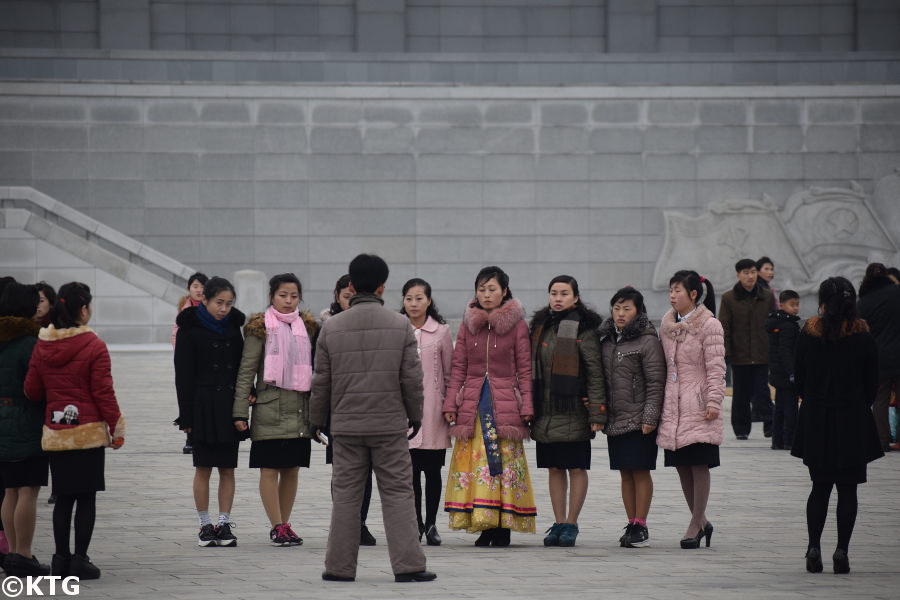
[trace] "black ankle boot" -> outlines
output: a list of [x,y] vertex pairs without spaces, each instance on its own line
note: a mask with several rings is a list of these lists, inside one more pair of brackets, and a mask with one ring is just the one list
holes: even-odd
[[833,570],[835,574],[845,574],[850,572],[850,568],[849,559],[846,551],[840,548],[837,548],[833,555]]
[[819,573],[823,571],[823,566],[820,549],[817,547],[809,547],[806,556],[806,570],[812,573]]
[[434,524],[429,525],[431,526],[427,526],[425,533],[426,541],[427,545],[432,546],[440,546],[442,541],[441,537],[438,533]]
[[510,529],[506,528],[498,528],[492,540],[492,546],[497,547],[506,547],[510,545],[511,533]]
[[479,537],[475,542],[474,546],[484,547],[489,546],[494,537],[494,536],[498,529],[488,529],[482,531]]

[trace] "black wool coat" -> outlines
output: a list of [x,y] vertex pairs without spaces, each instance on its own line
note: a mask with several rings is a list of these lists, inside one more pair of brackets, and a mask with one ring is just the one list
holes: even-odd
[[876,344],[864,321],[858,320],[835,341],[823,338],[821,318],[815,317],[808,320],[798,339],[795,367],[795,382],[802,401],[799,412],[797,429],[791,453],[801,459],[810,468],[814,479],[841,481],[842,473],[861,472],[864,481],[865,465],[883,455],[870,406],[874,400],[878,385]]
[[875,282],[872,286],[861,287],[858,308],[860,317],[866,321],[872,334],[875,338],[878,350],[879,375],[882,381],[891,378],[900,376],[900,285],[895,285],[889,279],[884,278],[883,282]]
[[799,323],[799,317],[787,313],[782,310],[778,310],[769,315],[764,326],[769,337],[769,383],[777,388],[790,388],[794,386],[789,379],[794,375],[794,360],[797,340],[800,332]]
[[192,428],[192,439],[208,444],[234,442],[239,441],[240,437],[233,424],[232,409],[234,401],[235,385],[243,348],[243,340],[241,329],[245,321],[245,315],[236,309],[231,309],[228,326],[224,334],[214,332],[203,326],[196,314],[197,308],[191,307],[180,312],[175,322],[178,326],[174,358],[176,387],[179,409],[178,425],[181,429]]

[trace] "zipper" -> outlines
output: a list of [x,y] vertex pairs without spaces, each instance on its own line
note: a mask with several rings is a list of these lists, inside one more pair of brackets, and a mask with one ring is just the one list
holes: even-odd
[[485,377],[487,380],[489,371],[488,367],[489,363],[489,353],[490,335],[491,325],[492,324],[488,323],[487,328],[488,329],[485,346],[486,359],[485,370]]

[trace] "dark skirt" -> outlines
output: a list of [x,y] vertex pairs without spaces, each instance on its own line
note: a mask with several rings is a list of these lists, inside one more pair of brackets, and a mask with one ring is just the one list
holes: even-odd
[[410,453],[413,469],[419,471],[424,471],[439,470],[445,465],[446,449],[410,449]]
[[211,444],[194,439],[193,444],[193,450],[192,454],[194,467],[236,468],[238,455],[239,441],[231,442]]
[[20,461],[8,461],[0,462],[0,473],[2,473],[2,480],[5,488],[31,487],[42,487],[48,485],[48,470],[49,458],[43,454],[30,457]]
[[608,437],[607,441],[610,465],[610,470],[655,470],[657,461],[658,449],[656,442],[656,430],[645,436],[640,429],[623,434]]
[[311,438],[291,438],[289,439],[278,439],[254,441],[251,445],[249,464],[249,468],[262,468],[283,469],[297,467],[309,468],[311,457]]
[[575,469],[590,470],[591,456],[591,448],[589,440],[574,442],[566,442],[536,443],[536,459],[538,468]]
[[664,450],[664,465],[667,467],[707,465],[710,469],[720,466],[719,457],[719,446],[707,443],[696,443],[678,449],[674,451]]
[[52,494],[57,495],[72,495],[105,490],[104,468],[105,464],[105,451],[103,447],[89,449],[52,452],[48,453],[52,480]]
[[859,467],[843,470],[828,470],[809,467],[810,477],[814,483],[835,484],[859,484],[866,483],[867,479],[867,468],[865,464]]

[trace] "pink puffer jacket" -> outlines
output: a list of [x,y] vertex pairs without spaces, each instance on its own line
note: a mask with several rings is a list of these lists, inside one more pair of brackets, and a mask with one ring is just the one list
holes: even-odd
[[467,309],[457,337],[452,363],[452,373],[443,404],[443,413],[457,413],[456,424],[450,428],[450,435],[455,438],[470,438],[474,436],[477,408],[485,375],[490,380],[495,420],[500,439],[529,439],[530,431],[520,418],[525,415],[533,415],[530,339],[523,308],[518,300],[510,299],[504,304],[488,313],[472,302]]
[[[663,409],[657,437],[657,445],[668,450],[674,450],[696,443],[708,443],[719,445],[723,442],[723,427],[722,406],[725,390],[725,354],[723,330],[721,324],[705,306],[701,305],[686,320],[676,323],[674,310],[669,310],[663,318],[660,327],[660,336],[667,365],[667,374]],[[719,409],[719,416],[712,420],[705,420],[707,405]]]

